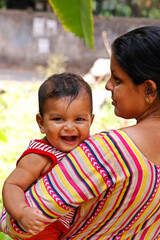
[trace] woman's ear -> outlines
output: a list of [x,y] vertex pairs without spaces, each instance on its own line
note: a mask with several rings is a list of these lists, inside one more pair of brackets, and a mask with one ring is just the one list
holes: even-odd
[[155,100],[157,96],[157,88],[156,83],[152,80],[147,80],[144,82],[145,86],[145,101],[150,104],[153,103],[154,99]]
[[36,114],[36,120],[40,129],[41,133],[44,134],[45,132],[43,123],[43,119],[41,115],[39,114],[40,113]]

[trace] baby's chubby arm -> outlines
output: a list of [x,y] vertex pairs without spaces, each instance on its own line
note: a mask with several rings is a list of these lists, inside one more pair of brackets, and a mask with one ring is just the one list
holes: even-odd
[[37,209],[32,207],[32,208],[28,206],[25,200],[24,192],[28,189],[28,187],[44,173],[51,167],[52,161],[49,157],[32,153],[30,153],[22,157],[14,171],[9,175],[4,184],[3,189],[3,198],[4,206],[6,210],[21,226],[23,228],[28,232],[33,235],[34,235],[43,230],[44,221],[45,222],[49,221],[48,220],[41,211]]

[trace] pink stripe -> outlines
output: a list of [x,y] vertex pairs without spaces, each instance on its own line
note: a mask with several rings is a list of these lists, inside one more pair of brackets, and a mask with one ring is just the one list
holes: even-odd
[[[125,184],[123,184],[122,189],[120,193],[117,197],[117,198],[113,207],[113,209],[115,209],[115,205],[116,206],[119,199],[121,195],[124,196],[121,194],[123,190],[123,188]],[[103,220],[103,223],[105,219],[105,222],[107,218],[109,214],[109,213],[108,213]],[[109,231],[112,226],[109,226],[111,227],[106,229],[109,230],[105,232],[107,233]],[[112,218],[109,219],[111,220],[106,223],[108,223],[113,220],[112,219]],[[113,234],[109,237],[112,237],[114,235],[114,231]],[[115,229],[115,232],[117,232],[117,229]],[[119,204],[118,206],[120,206]],[[99,223],[99,225],[100,225],[100,224]],[[102,233],[102,235],[103,235],[103,234]]]
[[[79,229],[78,233],[71,238],[72,239],[78,235],[82,233],[80,232],[83,232],[92,222],[93,221],[95,220],[95,216],[94,218],[95,212],[93,215],[92,221],[90,217],[89,221],[89,225],[86,221],[86,223],[84,227]],[[95,203],[93,203],[90,207],[89,211],[87,212],[92,212],[94,209],[92,211],[93,206],[95,208]],[[76,229],[74,229],[73,233],[76,232],[76,231],[81,223],[82,223],[83,223],[83,219],[82,222],[81,222],[80,221],[78,227],[77,225]],[[101,196],[98,197],[96,202],[98,202],[100,200]],[[86,239],[86,235],[85,237],[81,238],[81,240]],[[92,235],[90,234],[96,229],[94,229],[88,234]],[[71,233],[70,235],[72,235]]]
[[[119,133],[120,132],[114,131],[114,133],[118,136],[120,140],[123,144],[125,147],[125,148],[133,160],[137,168],[137,173],[141,172],[142,173],[143,173],[143,170],[140,164],[138,159],[131,148],[130,147],[126,141]],[[129,203],[127,207],[131,206],[135,198],[135,197],[139,191],[139,186],[142,182],[143,176],[142,176],[143,174],[138,174],[138,179],[137,181],[138,183],[132,195],[131,199],[132,199]],[[130,163],[127,162],[129,161],[125,158],[124,154],[123,157],[130,167]],[[132,173],[133,174],[131,167],[130,170]],[[132,186],[132,181],[131,184]],[[131,180],[133,180],[132,178]],[[135,183],[134,184],[135,186]]]
[[141,235],[141,238],[139,238],[143,240],[145,237],[147,233],[150,228],[150,226],[145,229],[143,231]]
[[[99,195],[100,193],[95,184],[92,180],[92,179],[89,178],[89,177],[84,171],[80,164],[80,161],[78,160],[77,159],[72,153],[70,153],[79,167],[81,171],[85,176],[92,184],[96,190]],[[92,194],[89,188],[88,191]],[[73,170],[74,170],[71,164],[70,164]],[[81,146],[85,145],[84,146],[86,145],[84,144],[82,145],[81,143]],[[87,158],[89,158],[88,155]]]
[[[160,231],[160,225],[154,235],[154,234],[153,239],[155,239],[155,240],[158,239],[159,234],[160,234],[159,231]],[[160,219],[160,216],[157,216],[156,220],[155,220],[155,222]],[[155,238],[157,236],[157,238],[156,239]],[[158,234],[159,233],[159,234]],[[157,234],[158,234],[158,235]]]
[[[36,185],[37,184],[33,185],[34,191],[39,201],[40,202],[41,202],[44,207],[53,215],[53,213],[46,205],[43,201],[42,198],[38,197],[38,194],[36,189]],[[39,210],[39,207],[36,203],[35,201],[35,203],[36,205]],[[32,199],[34,202],[33,198]],[[42,209],[44,210],[43,207]],[[54,215],[56,215],[55,213]],[[31,189],[32,191],[32,188]],[[52,216],[52,218],[53,218],[53,217]]]
[[[26,196],[25,194],[25,202],[26,202],[29,207],[30,205]],[[30,194],[29,193],[29,195],[30,195]]]
[[[125,179],[127,176],[127,175],[121,163],[118,158],[116,152],[115,154],[114,148],[112,148],[108,141],[104,138],[103,138],[105,142],[108,146],[111,151],[119,164],[121,168],[123,173],[124,173]],[[116,149],[117,151],[117,148]]]
[[133,236],[137,234],[137,231],[139,227],[139,225],[136,226],[138,227],[136,227],[134,232],[133,235]]
[[[64,166],[62,162],[59,164],[59,166],[61,170],[65,176],[66,180],[67,179],[70,184],[81,197],[83,200],[83,201],[87,201],[88,199],[86,196],[75,182],[73,181],[68,173],[68,171]],[[77,175],[78,179],[79,177],[76,173],[75,171],[75,175]],[[80,180],[82,184],[82,180],[80,178]]]
[[60,198],[53,190],[51,186],[52,184],[50,186],[50,184],[47,177],[45,176],[43,179],[44,185],[47,191],[51,198],[53,198],[57,203],[58,204],[62,207],[63,204],[63,208],[66,210],[70,210],[70,208],[64,204],[62,200]]
[[[102,221],[104,224],[104,219],[106,222],[106,219],[110,213],[108,211],[108,213],[105,217],[96,227],[96,229],[99,229],[100,225],[101,227]],[[96,217],[93,218],[93,220],[96,220],[94,219],[98,217],[98,213],[96,216],[96,213],[98,209],[97,209],[95,213],[94,214]],[[92,234],[96,231],[94,228],[90,233],[90,236],[92,232]],[[103,233],[96,239],[98,240],[100,238],[102,238],[100,237],[104,234]],[[107,199],[106,198],[103,205],[104,207],[105,202]],[[109,230],[105,232],[107,233],[109,231],[110,227],[109,229],[106,229]]]
[[[69,238],[72,239],[73,239],[73,237],[72,234],[73,234],[77,231],[78,227],[77,227],[73,227],[75,224],[72,225],[72,231],[70,231],[70,237],[71,235],[72,237]],[[79,219],[81,215],[80,216],[80,212],[79,210],[76,214],[76,218]],[[77,225],[79,226],[81,224]],[[83,218],[82,221],[83,223]],[[81,223],[81,222],[80,221],[80,223]]]
[[[55,177],[54,176],[53,172],[51,171],[50,173],[54,182],[54,183],[57,187],[60,192],[61,190],[61,193],[65,196],[69,203],[70,201],[71,203],[71,200],[68,195],[69,194],[66,194],[60,186]],[[61,162],[59,165],[60,167]]]
[[[101,153],[94,142],[92,141],[90,140],[92,139],[88,139],[89,142],[93,145],[96,150],[96,151],[98,154],[100,158],[108,167],[115,178],[116,179],[117,178],[115,173],[112,167],[106,160]],[[106,143],[105,139],[104,140]]]

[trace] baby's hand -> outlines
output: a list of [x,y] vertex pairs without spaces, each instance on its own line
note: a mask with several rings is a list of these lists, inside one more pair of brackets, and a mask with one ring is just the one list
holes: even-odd
[[31,207],[25,207],[23,210],[23,212],[19,222],[18,222],[22,227],[22,228],[32,235],[36,235],[37,234],[43,230],[44,230],[44,228],[43,226],[45,222],[47,222],[48,219],[45,217],[41,211],[35,208]]

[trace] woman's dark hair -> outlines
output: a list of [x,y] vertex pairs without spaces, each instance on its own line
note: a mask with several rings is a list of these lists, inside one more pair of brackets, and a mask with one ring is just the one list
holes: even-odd
[[127,33],[119,37],[113,42],[112,47],[112,53],[122,68],[130,77],[134,83],[134,84],[138,85],[142,83],[148,79],[152,80],[156,83],[157,87],[157,93],[160,98],[160,26],[147,26],[145,27],[138,28]]
[[44,111],[44,104],[46,99],[53,98],[57,99],[65,97],[70,97],[70,102],[72,102],[80,93],[83,94],[85,90],[88,95],[90,100],[91,106],[91,114],[92,112],[92,107],[93,109],[92,100],[92,92],[91,88],[87,82],[79,75],[73,73],[63,72],[65,73],[51,75],[48,79],[44,81],[40,87],[38,92],[39,106],[39,112],[42,117],[43,117]]

